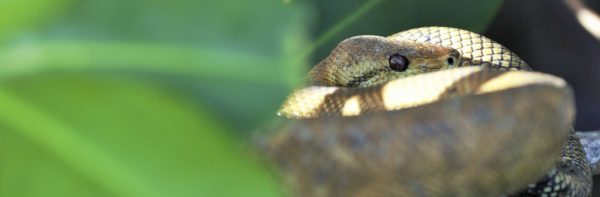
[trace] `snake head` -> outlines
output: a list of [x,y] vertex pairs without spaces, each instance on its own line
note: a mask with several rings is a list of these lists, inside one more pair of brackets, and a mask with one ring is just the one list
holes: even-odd
[[395,79],[427,72],[456,67],[459,65],[462,60],[460,53],[455,49],[432,44],[406,40],[397,40],[379,36],[357,36],[342,41],[330,54],[330,55],[318,64],[311,70],[309,76],[314,85],[354,87],[364,87],[376,85]]

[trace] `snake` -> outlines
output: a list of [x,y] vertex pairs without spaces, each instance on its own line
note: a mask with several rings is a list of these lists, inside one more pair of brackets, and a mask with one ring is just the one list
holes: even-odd
[[598,153],[600,149],[600,135],[575,132],[572,126],[575,112],[572,89],[561,77],[533,71],[528,64],[504,46],[482,35],[462,29],[434,26],[410,29],[386,37],[370,35],[355,36],[342,41],[319,63],[308,72],[308,85],[291,93],[278,112],[279,122],[268,132],[260,134],[259,150],[272,163],[290,196],[591,196],[592,174],[598,172]]

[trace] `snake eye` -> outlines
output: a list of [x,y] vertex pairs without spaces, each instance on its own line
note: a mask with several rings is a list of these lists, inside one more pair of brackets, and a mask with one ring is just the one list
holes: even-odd
[[448,57],[447,60],[446,59],[448,65],[454,65],[455,63],[456,62],[454,57]]
[[408,67],[409,62],[406,57],[399,54],[394,54],[390,57],[389,62],[389,66],[392,70],[400,72],[406,70]]

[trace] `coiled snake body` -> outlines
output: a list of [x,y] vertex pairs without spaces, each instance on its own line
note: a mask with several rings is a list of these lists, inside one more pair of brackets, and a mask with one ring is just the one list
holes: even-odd
[[328,57],[313,68],[309,74],[312,86],[293,92],[278,113],[286,120],[275,131],[263,137],[261,150],[277,164],[280,173],[290,189],[291,195],[304,196],[500,196],[504,195],[525,196],[589,196],[591,191],[591,173],[580,142],[571,127],[574,111],[572,93],[567,84],[560,78],[532,71],[526,63],[502,45],[473,32],[448,27],[424,27],[401,32],[388,37],[370,36],[359,36],[346,39],[335,48]]

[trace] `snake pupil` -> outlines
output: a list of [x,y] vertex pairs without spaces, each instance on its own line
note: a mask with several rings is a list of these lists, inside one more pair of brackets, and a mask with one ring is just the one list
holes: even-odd
[[447,59],[447,63],[450,65],[454,65],[455,61],[456,60],[452,57],[448,57]]
[[408,67],[409,62],[406,57],[399,54],[394,54],[390,57],[389,61],[389,65],[392,70],[397,71],[403,71],[407,69]]

